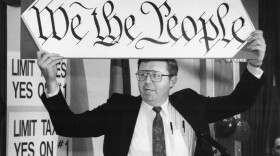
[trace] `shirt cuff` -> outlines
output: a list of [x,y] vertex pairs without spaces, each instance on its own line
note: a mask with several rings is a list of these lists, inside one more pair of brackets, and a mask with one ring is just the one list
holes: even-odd
[[259,79],[260,79],[263,73],[263,70],[262,69],[258,67],[258,68],[251,66],[248,62],[247,67],[248,71],[252,74]]
[[47,88],[45,91],[46,97],[49,98],[53,97],[54,96],[58,95],[60,87],[58,87],[56,91],[53,93],[51,93],[47,94]]

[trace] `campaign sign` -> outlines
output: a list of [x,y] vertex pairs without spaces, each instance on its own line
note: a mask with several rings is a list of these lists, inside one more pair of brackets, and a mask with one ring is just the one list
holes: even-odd
[[63,149],[63,152],[59,152],[61,154],[58,156],[71,156],[72,154],[71,149],[72,151],[72,139],[70,138],[59,137],[56,133],[47,112],[12,112],[8,113],[7,142],[7,156],[54,156],[59,154],[57,153]]
[[22,13],[22,18],[39,48],[54,53],[58,53],[67,58],[232,58],[240,51],[241,51],[254,28],[240,0],[137,0],[48,0],[36,0]]
[[[33,59],[20,59],[19,52],[8,51],[8,55],[7,64],[7,102],[8,106],[43,106],[40,96],[45,92],[46,87],[45,80],[37,64],[37,60]],[[65,58],[61,63],[57,64],[57,73],[56,77],[61,90],[66,97],[67,86],[65,82],[66,72],[67,63]]]

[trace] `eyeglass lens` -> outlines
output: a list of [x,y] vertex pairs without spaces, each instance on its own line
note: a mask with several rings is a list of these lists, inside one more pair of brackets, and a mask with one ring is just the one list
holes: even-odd
[[138,71],[137,74],[137,78],[139,81],[143,81],[147,78],[148,74],[149,74],[152,81],[157,81],[155,82],[160,81],[161,81],[162,77],[162,73],[158,71]]

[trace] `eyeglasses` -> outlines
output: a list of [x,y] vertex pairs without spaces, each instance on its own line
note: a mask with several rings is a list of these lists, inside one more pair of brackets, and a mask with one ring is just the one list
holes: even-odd
[[137,72],[136,75],[138,81],[144,81],[147,77],[149,73],[150,77],[153,82],[160,82],[162,80],[162,76],[174,76],[172,75],[165,75],[158,71],[148,70],[141,70]]

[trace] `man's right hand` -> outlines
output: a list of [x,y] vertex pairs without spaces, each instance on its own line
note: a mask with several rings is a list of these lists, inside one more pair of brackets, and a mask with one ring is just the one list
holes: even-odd
[[53,53],[49,53],[45,51],[38,51],[37,54],[37,63],[46,81],[47,93],[48,94],[54,93],[58,88],[59,86],[56,79],[57,70],[57,66],[55,66],[63,60],[63,57],[58,54]]

